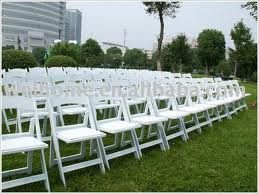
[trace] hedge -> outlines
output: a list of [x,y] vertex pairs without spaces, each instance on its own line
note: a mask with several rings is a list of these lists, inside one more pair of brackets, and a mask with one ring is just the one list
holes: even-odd
[[44,64],[45,67],[76,67],[77,65],[76,61],[72,58],[68,56],[60,55],[55,55],[57,56],[53,56],[49,58],[48,58]]
[[31,53],[20,50],[8,49],[10,50],[4,50],[2,53],[2,68],[8,69],[17,68],[24,68],[35,67],[37,66],[37,62],[36,61],[32,55]]

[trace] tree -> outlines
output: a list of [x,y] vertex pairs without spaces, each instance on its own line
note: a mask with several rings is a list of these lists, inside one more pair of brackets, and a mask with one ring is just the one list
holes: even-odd
[[80,45],[78,44],[68,43],[67,41],[65,42],[60,42],[54,45],[50,50],[50,57],[57,55],[62,55],[71,57],[76,61],[79,63],[81,62],[80,59]]
[[176,65],[172,51],[172,46],[171,44],[173,43],[168,43],[170,44],[167,44],[162,48],[161,57],[162,70],[165,71],[169,71],[176,72],[176,67],[177,69]]
[[2,68],[8,69],[17,68],[24,68],[35,67],[37,66],[37,62],[36,61],[32,55],[31,53],[21,50],[7,49],[9,50],[4,50],[2,54]]
[[122,52],[120,48],[116,47],[109,47],[111,48],[107,49],[106,54],[120,54],[122,57]]
[[142,50],[135,48],[131,49],[128,49],[124,55],[123,59],[124,61],[124,67],[127,68],[131,68],[142,69],[147,67],[147,57],[145,53]]
[[89,38],[85,43],[81,45],[81,60],[83,63],[85,65],[89,67],[100,67],[103,63],[104,58],[104,54],[100,46],[96,40]]
[[76,67],[77,65],[76,61],[71,57],[67,56],[59,55],[54,55],[56,56],[49,57],[44,64],[45,67]]
[[[237,50],[231,49],[230,52],[230,60],[237,64],[237,68],[236,75],[237,77],[241,78],[242,82],[245,79],[250,80],[253,73],[257,71],[257,44],[255,43],[247,43],[249,44],[245,44]],[[238,60],[238,64],[237,62]]]
[[220,61],[220,62],[218,66],[216,66],[216,73],[221,75],[223,74],[225,76],[229,76],[231,73],[231,65],[230,65],[228,60],[224,60]]
[[244,51],[245,53],[244,49],[249,45],[252,45],[252,36],[249,28],[245,26],[245,25],[242,20],[241,21],[234,25],[234,27],[231,31],[230,35],[232,40],[233,40],[235,47],[236,50],[234,50],[230,48],[231,57],[233,58],[235,62],[234,69],[234,76],[236,76],[238,66],[241,61],[240,61],[243,56],[242,55]]
[[213,67],[218,65],[221,60],[225,59],[225,40],[224,36],[222,32],[214,29],[204,29],[199,35],[197,40],[198,44],[198,53],[199,59],[201,63],[205,64],[205,71],[206,75],[208,75],[210,67]]
[[117,68],[121,66],[122,62],[122,53],[121,49],[120,49],[117,47],[112,47],[108,49],[107,48],[106,54],[104,58],[104,65],[110,68]]
[[161,66],[161,55],[162,47],[164,32],[164,17],[166,16],[170,16],[173,18],[175,18],[176,9],[180,8],[181,6],[179,2],[177,1],[173,1],[175,2],[143,2],[143,3],[146,7],[146,13],[151,14],[149,15],[153,14],[158,15],[160,23],[160,33],[158,39],[158,45],[157,52],[158,50],[157,57],[157,70],[160,71],[161,71],[162,67]]
[[43,65],[45,61],[44,59],[46,52],[46,48],[42,47],[35,47],[37,48],[33,48],[32,53],[33,56],[36,60],[39,65]]
[[257,1],[249,1],[245,4],[240,5],[242,6],[240,7],[245,8],[249,10],[250,10],[250,14],[256,21],[257,19]]
[[183,63],[186,64],[190,62],[191,61],[190,54],[190,47],[188,43],[188,41],[185,35],[181,34],[182,35],[178,35],[172,42],[171,47],[173,58],[175,62],[179,67],[180,74],[181,72],[182,74],[182,65]]
[[184,64],[189,67],[184,69],[188,70],[186,69],[192,69],[190,68],[191,64],[191,50],[187,40],[186,36],[182,34],[180,34],[170,43],[164,46],[162,50],[162,69],[166,71],[171,71],[175,72],[179,70],[181,73],[183,69],[182,65]]

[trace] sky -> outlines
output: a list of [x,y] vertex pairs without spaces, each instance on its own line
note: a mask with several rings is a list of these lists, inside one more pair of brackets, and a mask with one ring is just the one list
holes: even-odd
[[[67,2],[66,9],[79,9],[82,13],[82,33],[81,38],[83,43],[89,38],[93,38],[100,42],[105,41],[119,44],[123,44],[124,40],[124,29],[126,29],[126,45],[130,48],[140,48],[152,50],[153,48],[153,43],[157,41],[157,37],[160,30],[160,26],[158,18],[156,16],[146,14],[144,5],[140,2],[101,2]],[[251,30],[254,40],[257,40],[257,34],[256,21],[249,15],[249,11],[241,8],[241,2],[182,2],[182,7],[177,10],[176,17],[173,19],[169,17],[165,19],[165,37],[172,37],[184,32],[188,38],[197,38],[199,33],[204,29],[209,28],[213,28],[222,31],[225,36],[226,43],[226,47],[233,47],[233,43],[230,36],[231,29],[233,28],[234,24],[243,19],[243,21]]]

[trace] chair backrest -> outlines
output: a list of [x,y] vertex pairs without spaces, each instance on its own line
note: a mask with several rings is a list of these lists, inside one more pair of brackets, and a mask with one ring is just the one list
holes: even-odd
[[30,134],[34,134],[34,125],[36,128],[36,132],[37,138],[41,138],[40,126],[38,117],[37,110],[36,102],[34,98],[30,98],[22,96],[2,96],[2,108],[3,110],[8,109],[16,109],[17,111],[17,118],[19,118],[19,115],[21,110],[25,110],[32,111],[33,113],[33,118],[30,122],[30,126],[29,131]]
[[5,77],[8,78],[12,78],[16,77],[21,78],[27,78],[27,69],[23,69],[18,68],[14,69],[9,69],[8,72],[5,73]]
[[45,83],[49,81],[49,79],[46,68],[38,67],[32,67],[34,68],[30,68],[28,74],[28,78],[27,80],[31,82],[41,82]]

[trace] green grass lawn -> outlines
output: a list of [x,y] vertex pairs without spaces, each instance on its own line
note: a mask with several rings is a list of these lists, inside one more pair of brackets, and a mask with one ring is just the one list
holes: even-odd
[[[57,167],[48,169],[51,191],[79,191],[83,192],[94,191],[133,191],[137,192],[146,191],[194,191],[198,192],[205,191],[230,191],[241,192],[246,191],[255,192],[257,187],[257,166],[256,155],[257,151],[256,132],[256,127],[257,112],[255,104],[256,102],[256,84],[244,83],[247,92],[253,94],[247,98],[247,102],[249,109],[239,113],[239,116],[233,116],[233,120],[224,119],[221,123],[214,122],[212,128],[204,127],[201,135],[194,132],[190,133],[191,140],[185,143],[178,139],[174,139],[169,142],[171,149],[165,152],[161,151],[159,145],[143,151],[143,158],[139,161],[134,158],[133,154],[114,159],[110,161],[111,170],[102,175],[98,167],[91,167],[66,174],[67,187],[65,188],[60,180]],[[25,165],[25,155],[20,154],[3,158],[3,169],[15,166]],[[45,191],[44,184],[40,182],[13,188],[6,191]],[[39,155],[35,154],[34,159],[36,161],[34,165],[34,173],[39,172]],[[70,148],[66,148],[65,153],[74,152],[76,148],[79,150],[79,146],[73,146]],[[46,160],[48,160],[48,150],[46,150]]]

